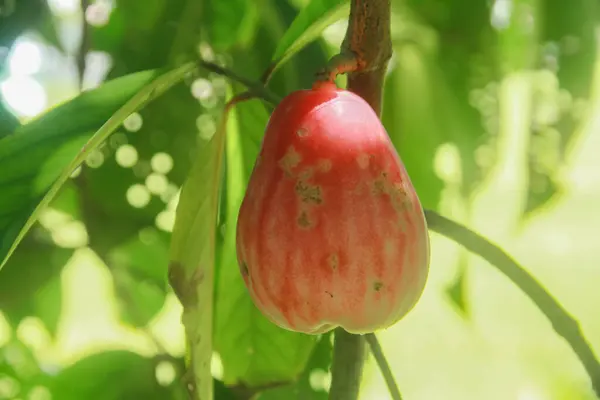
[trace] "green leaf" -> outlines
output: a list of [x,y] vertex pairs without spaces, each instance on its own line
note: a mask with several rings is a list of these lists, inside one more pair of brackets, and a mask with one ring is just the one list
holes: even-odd
[[467,282],[468,257],[467,253],[462,252],[460,257],[458,274],[452,283],[446,287],[445,292],[448,299],[460,316],[467,319],[471,316],[470,311],[467,294],[467,290],[468,280]]
[[208,25],[208,32],[211,45],[218,51],[223,51],[233,46],[248,43],[252,38],[259,15],[257,7],[253,0],[230,0],[226,1],[218,0],[211,0],[206,2],[206,20],[211,21]]
[[301,10],[293,22],[280,40],[272,59],[273,70],[277,69],[291,57],[302,49],[309,43],[318,38],[327,27],[349,14],[349,2],[346,0],[311,0],[306,7]]
[[107,256],[111,268],[122,310],[123,320],[135,326],[145,326],[163,306],[167,291],[167,283],[165,269],[168,264],[168,235],[162,235],[153,228],[147,228],[138,234],[134,236],[121,245],[114,248]]
[[112,57],[114,63],[109,76],[113,78],[142,70],[160,68],[176,65],[181,65],[183,61],[192,61],[196,56],[197,45],[199,40],[199,33],[203,26],[201,19],[204,9],[204,1],[190,0],[157,0],[141,1],[118,0],[116,6],[112,11],[110,19],[106,25],[90,27],[91,31],[90,36],[93,49],[108,52]]
[[[0,94],[0,139],[13,133],[20,125],[19,121],[10,110],[7,109],[3,101],[1,93]],[[3,61],[0,57],[0,63]]]
[[131,114],[167,90],[195,69],[195,65],[191,63],[160,75],[155,71],[142,72],[111,81],[99,88],[83,94],[17,130],[16,134],[0,139],[0,192],[5,193],[0,200],[0,258],[1,268],[37,218],[39,211],[45,207],[79,164],[115,130]]
[[269,321],[255,306],[248,293],[240,274],[237,263],[235,241],[237,215],[243,198],[250,173],[259,150],[260,141],[268,119],[268,114],[262,104],[256,100],[239,104],[231,114],[227,136],[226,155],[227,159],[225,237],[221,251],[218,272],[215,314],[215,349],[221,357],[224,374],[223,379],[226,385],[242,385],[248,388],[292,381],[304,370],[315,342],[315,337],[288,331],[280,328]]
[[61,301],[62,295],[60,273],[73,253],[72,249],[61,248],[55,245],[40,225],[34,227],[32,234],[28,235],[7,263],[0,275],[0,308],[9,321],[15,326],[24,318],[30,316],[39,317],[45,324],[51,334],[55,333],[62,306]]
[[200,144],[194,163],[182,188],[176,214],[176,218],[171,241],[169,272],[170,283],[185,308],[182,318],[190,348],[190,360],[192,373],[194,380],[191,384],[198,398],[212,398],[213,389],[210,365],[212,353],[214,273],[216,232],[219,197],[219,191],[222,172],[225,137],[225,127],[221,125],[209,141]]
[[386,80],[386,86],[382,120],[405,166],[417,193],[424,207],[437,208],[443,183],[435,173],[433,161],[437,149],[446,139],[446,133],[439,123],[438,119],[431,118],[431,114],[434,103],[432,99],[432,93],[434,86],[431,81],[427,62],[418,49],[413,46],[405,46],[398,54],[399,61],[397,67]]
[[171,398],[171,388],[160,385],[157,381],[156,376],[157,361],[126,351],[111,351],[93,355],[78,361],[59,373],[54,379],[50,381],[49,388],[53,398],[64,400],[114,400],[133,399],[158,400]]
[[333,347],[332,344],[333,332],[329,332],[321,336],[313,351],[310,359],[306,367],[297,382],[290,385],[265,391],[258,396],[257,400],[278,400],[282,399],[291,400],[302,400],[306,399],[317,400],[327,400],[329,396],[327,389],[327,381],[330,377],[329,372],[331,364]]

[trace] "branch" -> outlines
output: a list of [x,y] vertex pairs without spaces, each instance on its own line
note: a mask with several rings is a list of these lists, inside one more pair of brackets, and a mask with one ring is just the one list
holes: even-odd
[[336,328],[334,332],[334,344],[332,366],[332,382],[329,394],[329,400],[353,400],[358,399],[358,396],[365,356],[365,341],[363,336],[351,334],[340,328]]
[[381,371],[391,396],[392,400],[403,400],[392,372],[383,352],[380,344],[375,334],[373,333],[364,335],[371,349],[371,351]]
[[528,296],[548,319],[556,333],[564,338],[582,363],[591,380],[592,386],[596,394],[600,399],[600,366],[593,351],[581,332],[578,322],[545,290],[541,284],[503,250],[475,232],[431,210],[425,210],[426,217],[429,229],[445,236],[457,242],[471,252],[480,256],[498,269]]
[[351,0],[351,5],[348,29],[342,45],[342,53],[351,54],[355,57],[356,69],[348,75],[348,89],[362,97],[368,102],[378,115],[381,113],[382,94],[385,75],[389,61],[392,55],[391,28],[391,7],[390,0]]

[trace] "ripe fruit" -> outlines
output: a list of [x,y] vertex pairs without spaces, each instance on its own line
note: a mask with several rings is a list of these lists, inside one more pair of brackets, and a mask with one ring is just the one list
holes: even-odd
[[238,218],[237,235],[237,257],[245,283],[257,307],[274,323],[286,329],[312,334],[322,333],[339,326],[352,333],[368,333],[394,324],[414,306],[423,291],[428,273],[429,255],[429,238],[421,205],[402,163],[377,115],[362,98],[331,83],[318,83],[310,90],[301,90],[290,94],[278,105],[271,116]]

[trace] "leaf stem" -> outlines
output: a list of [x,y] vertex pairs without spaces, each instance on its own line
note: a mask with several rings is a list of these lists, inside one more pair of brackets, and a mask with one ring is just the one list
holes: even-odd
[[370,347],[372,354],[376,361],[383,376],[391,396],[392,400],[403,400],[392,372],[384,354],[381,346],[375,334],[373,333],[365,334],[365,338]]
[[334,342],[332,366],[332,383],[329,394],[329,400],[354,400],[358,399],[360,385],[366,349],[364,336],[351,334],[341,328],[337,328],[334,332]]
[[498,269],[505,275],[531,299],[544,315],[548,318],[557,334],[564,338],[582,363],[591,381],[592,386],[596,394],[600,399],[600,366],[592,349],[584,337],[577,322],[544,288],[540,283],[502,249],[468,228],[441,215],[431,210],[424,210],[429,229],[445,236],[457,242],[471,252],[480,256]]

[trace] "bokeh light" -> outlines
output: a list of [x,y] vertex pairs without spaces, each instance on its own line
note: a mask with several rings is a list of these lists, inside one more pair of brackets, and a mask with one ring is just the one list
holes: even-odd
[[47,96],[44,87],[35,79],[31,77],[18,75],[12,76],[0,83],[0,89],[2,92],[2,96],[7,104],[18,116],[25,117],[34,117],[43,111],[47,105]]

